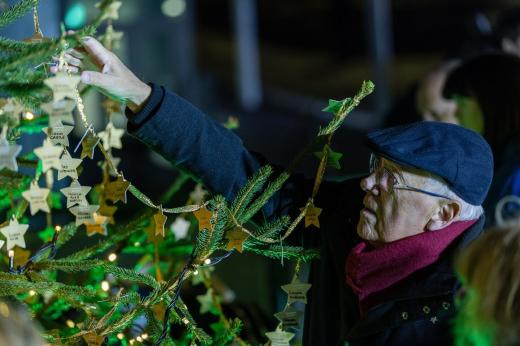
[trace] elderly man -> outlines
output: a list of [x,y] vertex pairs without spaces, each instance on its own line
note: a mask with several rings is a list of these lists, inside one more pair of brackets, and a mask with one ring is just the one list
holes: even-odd
[[[321,258],[313,264],[310,280],[313,284],[305,318],[305,345],[343,345],[347,340],[350,345],[447,345],[451,343],[450,319],[455,315],[454,297],[460,285],[451,268],[451,262],[454,252],[478,236],[482,230],[483,220],[481,204],[485,197],[492,178],[493,159],[489,146],[478,134],[455,125],[432,122],[424,122],[368,133],[368,143],[374,151],[370,166],[370,175],[360,182],[364,197],[355,195],[362,192],[349,181],[338,183],[325,183],[315,203],[324,209],[320,222],[323,230],[316,232],[302,231],[306,242],[321,246]],[[188,169],[203,179],[209,187],[231,199],[260,164],[244,147],[240,139],[207,117],[185,100],[157,85],[143,83],[95,39],[89,38],[84,41],[86,51],[103,72],[82,71],[82,81],[127,101],[128,131],[171,161]],[[289,206],[298,207],[310,185],[304,179],[295,178],[263,209],[269,218]],[[67,57],[70,64],[80,69],[86,55],[74,51]],[[362,208],[359,218],[351,215]]]

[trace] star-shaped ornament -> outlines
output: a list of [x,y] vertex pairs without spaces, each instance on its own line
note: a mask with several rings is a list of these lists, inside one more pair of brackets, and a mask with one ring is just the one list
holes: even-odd
[[82,142],[82,151],[80,157],[82,159],[86,157],[93,159],[96,146],[97,146],[100,140],[101,139],[96,136],[90,131],[89,131],[85,137]]
[[163,214],[162,209],[161,207],[160,210],[155,214],[154,215],[154,233],[156,237],[160,235],[164,238],[165,234],[165,229],[164,231],[165,224],[167,220],[167,216]]
[[306,295],[308,290],[313,286],[310,284],[299,282],[296,278],[292,283],[281,286],[281,287],[288,295],[288,300],[287,304],[289,305],[295,302],[301,302],[305,304],[307,303],[307,299]]
[[127,196],[126,194],[130,184],[122,175],[118,175],[117,180],[110,182],[104,186],[104,195],[106,199],[110,200],[115,203],[119,201],[126,203],[127,201]]
[[124,129],[119,129],[114,127],[113,123],[110,121],[107,125],[104,131],[98,133],[99,138],[102,140],[104,149],[108,150],[111,148],[122,149],[122,145],[121,138],[125,132]]
[[14,251],[14,265],[17,266],[21,266],[28,262],[29,259],[32,253],[28,250],[24,250],[24,249],[17,246],[15,246]]
[[230,251],[235,248],[238,252],[242,253],[243,249],[243,244],[245,240],[250,236],[240,228],[238,226],[237,228],[230,230],[226,232],[226,237],[228,240],[228,242],[226,246],[226,250]]
[[199,231],[206,229],[211,231],[212,230],[212,226],[211,225],[210,220],[212,216],[212,212],[207,209],[208,208],[202,207],[193,213],[196,218],[197,218],[199,226]]
[[12,218],[8,226],[0,228],[0,232],[6,237],[7,243],[7,250],[11,250],[15,245],[17,245],[22,248],[26,247],[24,236],[28,229],[29,225],[23,224],[19,224],[17,218]]
[[107,223],[108,222],[110,224],[115,224],[115,221],[113,216],[117,210],[117,207],[115,206],[111,206],[105,203],[101,203],[99,211],[99,214],[107,217],[108,219]]
[[[340,160],[343,155],[342,153],[337,152],[333,151],[327,144],[326,148],[327,156],[327,162],[328,166],[330,166],[336,169],[340,170],[341,168]],[[316,152],[314,153],[317,158],[321,160],[323,157],[324,153],[322,152]]]
[[113,99],[107,98],[102,102],[102,106],[108,114],[120,114],[121,112],[121,104]]
[[101,335],[97,335],[96,333],[92,332],[91,332],[84,335],[83,336],[84,341],[87,343],[87,346],[100,346],[103,344],[105,337]]
[[315,207],[312,203],[310,205],[305,208],[300,208],[301,211],[305,210],[305,228],[306,228],[312,225],[317,226],[315,227],[320,228],[319,217],[323,209]]
[[286,332],[282,330],[278,327],[275,331],[271,332],[267,332],[266,335],[269,338],[271,346],[290,346],[290,341],[295,335],[294,333]]
[[191,201],[196,204],[201,204],[204,200],[204,199],[208,192],[207,191],[203,189],[202,184],[196,184],[195,189],[191,192],[189,196]]
[[63,154],[60,160],[61,167],[58,172],[58,181],[66,177],[70,177],[75,180],[79,179],[78,178],[77,167],[82,163],[82,159],[76,159],[71,157],[70,153],[65,149]]
[[65,125],[59,120],[50,127],[43,128],[42,131],[47,134],[52,144],[57,145],[61,145],[67,147],[69,146],[68,136],[73,129],[73,126]]
[[93,224],[96,222],[94,215],[99,209],[99,205],[78,205],[69,209],[72,214],[76,216],[76,226],[84,224],[86,225]]
[[176,241],[186,238],[187,235],[190,227],[190,222],[183,217],[182,216],[178,216],[171,225],[170,228],[171,230],[174,235]]
[[16,158],[22,150],[22,146],[15,144],[10,144],[4,137],[0,137],[0,170],[4,167],[13,171],[17,171],[18,169]]
[[74,180],[69,187],[63,188],[59,190],[66,196],[67,200],[67,209],[77,204],[82,205],[89,205],[86,199],[86,195],[92,188],[88,186],[81,186],[78,180]]
[[101,20],[109,19],[118,20],[119,16],[118,12],[120,7],[121,7],[122,3],[121,1],[114,1],[109,5],[105,8],[101,9],[101,3],[97,3],[95,6],[100,9],[104,11],[103,15],[101,16]]
[[201,306],[200,307],[200,314],[203,314],[211,311],[214,306],[213,295],[213,289],[209,288],[205,294],[197,296],[196,298],[199,302]]
[[100,234],[106,236],[107,234],[107,229],[108,217],[100,215],[97,213],[93,213],[94,223],[90,224],[86,223],[86,232],[89,237],[95,234]]
[[47,188],[40,188],[37,182],[33,181],[31,184],[30,189],[22,193],[22,196],[29,202],[31,215],[35,214],[40,210],[44,212],[49,213],[50,211],[48,203],[47,198],[51,190]]
[[76,100],[64,99],[57,102],[53,101],[40,105],[40,108],[49,116],[49,121],[50,127],[59,122],[64,122],[74,124],[74,120],[72,112],[76,105]]
[[52,89],[53,93],[53,98],[54,102],[60,101],[65,98],[76,99],[76,90],[77,86],[80,81],[81,77],[76,75],[74,76],[70,75],[66,72],[62,71],[58,71],[55,76],[46,79],[44,82],[48,87]]
[[63,151],[63,147],[59,146],[54,146],[49,139],[46,139],[41,147],[34,149],[34,152],[39,159],[41,160],[42,164],[42,171],[45,172],[52,168],[59,170],[61,167],[60,161],[60,157]]
[[17,127],[20,123],[20,117],[21,113],[25,110],[24,106],[14,98],[8,98],[6,103],[3,106],[0,112],[0,118],[2,121],[2,123],[6,123],[10,127]]
[[284,328],[294,328],[298,329],[299,328],[299,324],[300,318],[302,314],[301,312],[289,306],[283,311],[274,314],[274,315],[282,324]]
[[119,48],[121,40],[123,36],[124,35],[122,31],[116,31],[114,30],[112,25],[111,24],[107,26],[107,27],[104,35],[100,36],[100,40],[105,47],[110,50],[117,49]]

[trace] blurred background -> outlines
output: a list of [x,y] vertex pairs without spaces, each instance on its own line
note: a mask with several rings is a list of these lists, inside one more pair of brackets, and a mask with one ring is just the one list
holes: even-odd
[[[212,117],[224,123],[230,115],[239,118],[240,126],[236,131],[247,147],[277,164],[287,164],[331,117],[322,111],[329,98],[340,99],[354,95],[364,80],[373,80],[377,88],[348,119],[333,140],[333,150],[344,153],[341,170],[328,173],[334,178],[367,172],[369,151],[363,145],[363,134],[369,130],[415,117],[415,90],[419,81],[438,64],[453,56],[460,57],[484,50],[500,50],[500,39],[495,35],[499,19],[506,13],[516,11],[517,1],[509,0],[177,0],[124,0],[113,29],[125,33],[116,53],[141,79],[164,85],[189,100]],[[274,326],[275,320],[272,316],[286,301],[279,286],[286,283],[290,265],[246,254],[232,257],[217,268],[218,275],[230,290],[230,299],[255,308],[268,326]],[[126,177],[151,197],[157,198],[171,181],[176,169],[131,137],[126,135],[123,144],[121,167]],[[41,0],[39,10],[42,31],[45,36],[58,36],[61,22],[69,29],[79,29],[96,15],[95,0]],[[87,114],[99,130],[107,122],[100,107],[101,96],[94,92],[87,97]],[[1,35],[19,39],[31,36],[33,32],[32,15],[1,31]],[[318,161],[310,159],[300,167],[300,172],[312,176]],[[141,206],[130,204],[125,212],[131,213]],[[118,127],[124,127],[125,118],[114,119]],[[3,1],[4,7],[16,1]]]

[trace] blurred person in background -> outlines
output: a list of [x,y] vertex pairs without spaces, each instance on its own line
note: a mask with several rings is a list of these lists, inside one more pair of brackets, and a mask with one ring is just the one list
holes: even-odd
[[20,308],[0,300],[0,346],[43,346],[44,344],[39,332],[29,314]]
[[[490,225],[494,224],[495,207],[502,198],[509,195],[520,196],[520,58],[513,55],[503,54],[488,54],[472,58],[462,63],[449,75],[443,91],[444,97],[449,99],[456,104],[455,115],[456,123],[482,134],[491,146],[495,160],[495,173],[493,182],[484,205],[486,212],[486,223]],[[518,206],[510,205],[510,213],[518,213]]]
[[487,231],[479,238],[472,243],[461,253],[456,262],[456,269],[459,274],[464,286],[459,303],[459,312],[455,322],[454,332],[457,346],[511,346],[520,345],[520,224],[515,226],[504,229],[495,228]]

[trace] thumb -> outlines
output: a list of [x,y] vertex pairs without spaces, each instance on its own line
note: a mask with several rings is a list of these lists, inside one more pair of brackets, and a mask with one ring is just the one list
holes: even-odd
[[100,67],[110,62],[111,57],[112,53],[108,50],[98,41],[94,38],[88,36],[81,39],[84,47],[86,51],[90,54],[93,59]]
[[85,84],[90,85],[104,89],[108,91],[117,87],[117,83],[115,83],[113,76],[108,75],[93,71],[83,71],[81,75],[81,81]]

